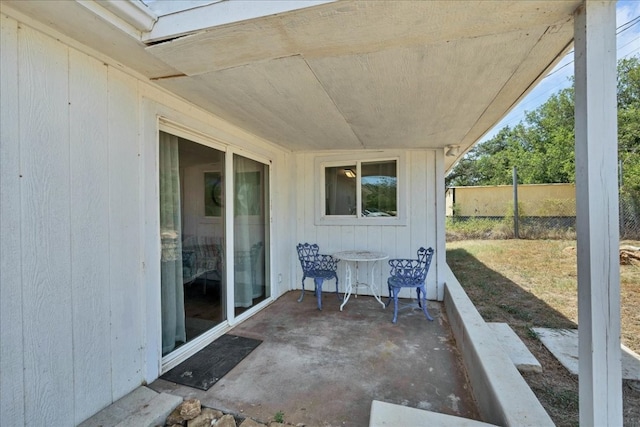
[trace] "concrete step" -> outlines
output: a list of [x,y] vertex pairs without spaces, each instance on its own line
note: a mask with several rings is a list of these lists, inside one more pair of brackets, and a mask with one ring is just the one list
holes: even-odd
[[152,427],[159,425],[164,425],[165,419],[182,401],[182,397],[172,395],[165,393],[158,393],[146,387],[141,386],[96,414],[79,425],[79,427]]
[[421,427],[419,426],[432,427],[495,427],[494,425],[478,421],[450,415],[438,413],[380,401],[373,400],[371,407],[369,427],[382,427],[386,426],[391,427],[404,426]]
[[495,334],[496,338],[516,367],[521,372],[542,372],[542,368],[539,362],[508,324],[504,323],[494,323],[488,322],[487,324]]
[[[533,328],[546,348],[559,360],[561,364],[573,374],[578,376],[579,370],[579,351],[578,330],[574,329]],[[640,356],[625,346],[621,344],[621,358],[622,378],[628,380],[640,381]]]

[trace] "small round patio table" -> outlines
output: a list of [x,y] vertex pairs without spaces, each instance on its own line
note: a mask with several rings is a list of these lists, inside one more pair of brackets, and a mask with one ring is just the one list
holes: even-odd
[[[343,301],[340,307],[340,312],[348,301],[353,291],[355,285],[355,295],[357,298],[358,286],[365,286],[369,288],[377,301],[385,308],[386,306],[376,291],[375,287],[373,271],[378,261],[389,258],[386,253],[360,250],[350,250],[334,253],[332,256],[346,262],[346,280],[345,278],[346,287]],[[360,281],[359,274],[359,264],[362,262],[366,263],[365,270],[365,275],[370,277],[368,282]],[[351,267],[352,263],[355,267],[355,273],[353,276]],[[355,275],[355,282],[351,279]]]

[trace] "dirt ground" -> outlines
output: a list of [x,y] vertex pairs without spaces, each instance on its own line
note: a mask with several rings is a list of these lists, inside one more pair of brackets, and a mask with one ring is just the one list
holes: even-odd
[[[575,251],[575,241],[480,240],[451,242],[447,244],[447,262],[486,321],[508,323],[524,342],[543,367],[543,373],[527,373],[523,376],[557,426],[579,426],[579,412],[578,378],[565,369],[541,342],[530,328],[537,327],[577,329],[577,279]],[[621,328],[623,343],[638,354],[640,347],[640,265],[621,265]],[[640,384],[626,380],[622,383],[624,426],[640,427]]]

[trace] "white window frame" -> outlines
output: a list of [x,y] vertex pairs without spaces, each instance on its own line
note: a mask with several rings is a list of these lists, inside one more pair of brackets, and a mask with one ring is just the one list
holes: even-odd
[[[316,176],[314,188],[315,200],[315,225],[370,225],[403,226],[407,225],[409,183],[407,178],[408,174],[406,157],[406,153],[397,151],[378,151],[372,152],[349,153],[329,156],[319,156],[315,158],[315,165],[314,169]],[[381,162],[384,161],[396,161],[397,185],[397,217],[361,217],[362,206],[361,199],[361,164],[371,162]],[[345,167],[356,164],[356,215],[326,215],[326,209],[325,202],[326,198],[325,171],[326,167]]]

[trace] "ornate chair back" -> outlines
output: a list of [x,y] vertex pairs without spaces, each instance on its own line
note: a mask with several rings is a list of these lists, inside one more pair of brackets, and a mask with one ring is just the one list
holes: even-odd
[[299,243],[296,248],[303,273],[302,282],[302,293],[297,302],[301,302],[304,296],[304,283],[306,278],[314,278],[315,290],[318,303],[318,309],[321,309],[321,300],[322,284],[325,279],[335,279],[336,283],[336,294],[338,294],[338,278],[336,273],[338,260],[329,255],[320,254],[318,244]]
[[417,259],[389,259],[390,275],[388,279],[389,295],[388,306],[393,298],[394,302],[394,312],[393,323],[397,322],[398,300],[398,294],[401,288],[407,287],[410,288],[415,287],[417,292],[418,304],[422,309],[428,320],[432,320],[426,308],[426,293],[425,282],[434,251],[433,248],[426,249],[422,247],[417,250]]

